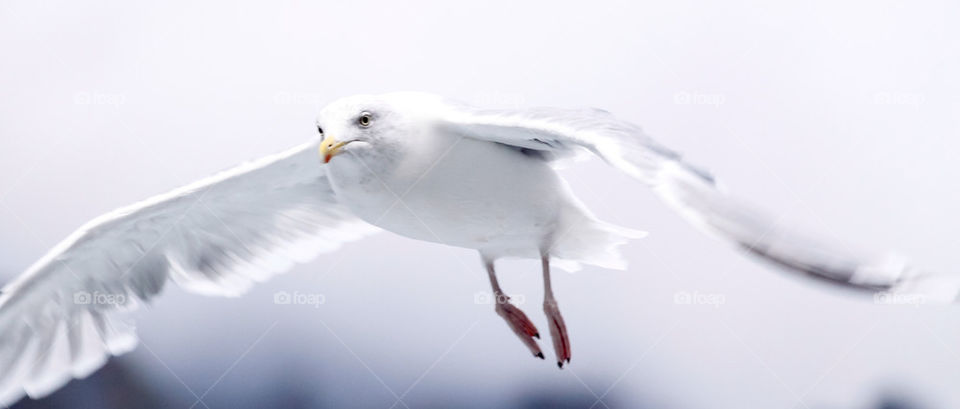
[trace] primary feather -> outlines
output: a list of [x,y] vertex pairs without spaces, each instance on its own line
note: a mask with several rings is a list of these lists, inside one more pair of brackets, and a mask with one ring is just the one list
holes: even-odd
[[251,285],[321,252],[334,250],[341,244],[371,232],[375,229],[355,218],[335,200],[316,152],[317,143],[311,143],[243,165],[169,193],[104,215],[85,225],[31,267],[26,273],[3,289],[0,304],[0,407],[14,402],[25,393],[34,398],[48,394],[72,378],[83,378],[104,364],[108,356],[127,352],[137,344],[132,325],[123,321],[121,313],[155,296],[169,279],[194,292],[230,296],[240,295]]
[[591,152],[621,171],[650,186],[667,203],[693,224],[712,234],[731,241],[749,253],[792,271],[837,284],[868,290],[910,294],[925,297],[927,301],[956,301],[960,292],[960,276],[925,272],[912,267],[893,257],[873,259],[846,252],[844,248],[809,238],[797,232],[776,229],[774,220],[752,206],[736,199],[722,190],[710,174],[686,162],[679,154],[660,145],[635,125],[602,110],[541,108],[521,109],[481,109],[424,96],[416,96],[425,105],[434,105],[434,110],[441,112],[441,126],[467,137],[511,145],[519,148],[548,152],[560,158],[584,151]]

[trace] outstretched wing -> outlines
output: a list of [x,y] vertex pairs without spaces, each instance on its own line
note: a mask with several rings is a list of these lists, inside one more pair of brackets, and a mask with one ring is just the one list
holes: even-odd
[[335,200],[313,142],[232,169],[177,190],[113,212],[93,220],[66,239],[0,293],[0,406],[10,405],[25,394],[35,398],[46,395],[73,378],[83,378],[102,366],[108,357],[129,351],[137,343],[132,327],[121,320],[119,314],[158,294],[169,278],[185,288],[207,294],[236,296],[255,283],[322,252],[334,250],[343,242],[354,240],[376,229],[356,219]]
[[892,291],[921,295],[932,300],[956,300],[960,289],[960,276],[922,272],[891,258],[872,260],[844,253],[836,247],[802,236],[795,232],[774,229],[773,220],[750,206],[736,200],[720,189],[711,175],[685,162],[680,155],[658,144],[636,125],[618,119],[606,111],[539,108],[516,110],[486,110],[448,102],[435,103],[440,106],[439,125],[462,136],[505,144],[523,149],[551,153],[546,157],[561,157],[581,151],[591,152],[613,166],[652,187],[661,198],[694,224],[709,232],[732,241],[750,253],[793,271],[839,284],[876,291]]

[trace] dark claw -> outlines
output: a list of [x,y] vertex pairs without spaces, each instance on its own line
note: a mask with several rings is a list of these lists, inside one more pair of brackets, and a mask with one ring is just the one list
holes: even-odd
[[557,363],[559,368],[562,369],[563,367],[563,363],[562,361],[558,361],[558,363]]
[[570,358],[568,357],[566,361],[568,363],[570,363]]
[[541,334],[537,333],[533,335],[535,336],[534,337],[538,339],[540,339],[540,335]]
[[534,356],[537,357],[541,359],[545,359],[545,358],[542,352],[540,352]]

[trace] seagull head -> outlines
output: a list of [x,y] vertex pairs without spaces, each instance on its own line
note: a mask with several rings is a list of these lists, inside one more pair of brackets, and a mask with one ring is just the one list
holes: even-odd
[[436,107],[440,99],[433,95],[418,93],[393,93],[378,95],[358,95],[337,100],[323,108],[318,116],[316,124],[321,140],[318,153],[324,163],[328,163],[339,155],[349,152],[361,157],[388,153],[403,149],[417,133],[415,128],[425,123],[424,117],[432,112],[431,107]]

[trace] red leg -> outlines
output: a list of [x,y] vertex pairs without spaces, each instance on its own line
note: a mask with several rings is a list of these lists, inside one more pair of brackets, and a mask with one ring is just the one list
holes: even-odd
[[490,279],[495,301],[495,310],[498,315],[502,317],[511,329],[527,347],[534,356],[545,360],[545,358],[534,338],[540,339],[539,333],[535,326],[521,310],[509,302],[509,297],[502,292],[499,286],[494,268],[493,261],[484,259],[484,263]]
[[570,343],[565,324],[552,291],[550,276],[549,255],[543,255],[542,260],[544,287],[544,299],[543,308],[548,320],[548,323],[557,361],[558,367],[562,369],[564,362],[570,363],[571,353]]

